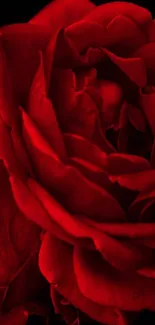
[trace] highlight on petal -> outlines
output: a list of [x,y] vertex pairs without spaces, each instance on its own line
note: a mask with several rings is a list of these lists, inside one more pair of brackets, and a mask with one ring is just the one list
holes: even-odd
[[31,19],[29,23],[33,24],[46,25],[50,27],[50,31],[52,36],[59,29],[63,27],[65,27],[72,24],[73,22],[77,21],[83,17],[95,8],[95,5],[88,0],[78,0],[74,1],[70,0],[55,0],[50,3]]
[[112,267],[107,263],[101,259],[100,255],[96,254],[95,252],[90,254],[86,250],[80,249],[77,246],[74,250],[74,268],[78,285],[80,289],[84,296],[93,301],[102,305],[111,306],[115,306],[121,310],[132,311],[139,311],[145,309],[155,310],[155,281],[151,279],[138,275],[132,272],[130,274],[123,272],[118,271]]
[[127,325],[126,318],[124,313],[114,308],[110,308],[102,305],[97,304],[91,300],[85,297],[81,292],[77,284],[73,266],[73,250],[72,248],[46,233],[43,240],[39,256],[39,263],[41,271],[47,280],[51,283],[51,287],[55,287],[58,292],[77,308],[86,313],[91,317],[96,320],[103,323],[111,325]]

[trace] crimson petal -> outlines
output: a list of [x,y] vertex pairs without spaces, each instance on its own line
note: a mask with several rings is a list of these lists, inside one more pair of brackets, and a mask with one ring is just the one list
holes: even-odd
[[51,236],[48,233],[44,236],[40,252],[39,263],[41,271],[49,282],[54,284],[52,286],[56,287],[59,292],[75,306],[81,310],[86,313],[91,317],[96,320],[110,325],[127,325],[124,313],[116,309],[102,306],[93,302],[82,295],[77,284],[74,272],[73,263],[73,251],[71,248],[55,238]]
[[150,125],[152,133],[155,135],[155,116],[154,112],[155,98],[155,92],[149,94],[145,94],[141,92],[140,92],[139,96],[139,100],[140,106],[142,110],[143,111],[149,125]]
[[[15,105],[13,97],[13,91],[11,83],[11,78],[8,67],[6,58],[6,54],[3,48],[3,43],[1,39],[0,40],[0,94],[1,98],[0,105],[0,113],[1,117],[6,124],[6,125],[11,126],[12,126],[13,119],[15,114]],[[0,37],[1,38],[2,38],[1,34]]]
[[130,311],[139,311],[145,309],[155,310],[155,281],[151,279],[140,276],[131,272],[129,277],[128,273],[118,271],[113,268],[102,260],[101,257],[94,253],[89,254],[86,250],[82,250],[77,247],[74,250],[74,268],[77,280],[80,290],[83,294],[87,298],[92,300],[97,303],[111,307],[114,306],[123,310]]
[[142,59],[138,57],[128,58],[122,58],[107,50],[108,49],[103,49],[103,53],[107,55],[113,63],[117,65],[135,84],[140,87],[144,87],[145,86],[147,81],[146,70],[145,65]]
[[26,325],[28,318],[28,313],[24,308],[20,307],[16,308],[15,308],[7,314],[5,316],[5,314],[1,316],[0,317],[0,321],[1,325]]
[[103,161],[104,169],[105,170],[110,174],[110,176],[114,175],[118,175],[118,177],[123,177],[123,174],[129,174],[129,178],[130,177],[130,173],[138,173],[142,171],[146,171],[146,172],[150,170],[150,165],[148,161],[144,158],[135,155],[131,155],[120,153],[113,153],[111,154],[106,156]]
[[89,14],[84,18],[89,21],[94,21],[99,23],[105,26],[115,17],[118,15],[122,15],[126,17],[128,17],[132,20],[138,25],[143,25],[151,21],[152,17],[150,12],[146,9],[135,4],[121,1],[115,1],[117,2],[107,3],[97,7]]
[[108,220],[114,220],[112,219],[125,221],[125,216],[124,212],[118,202],[104,189],[89,181],[75,168],[69,165],[64,165],[53,151],[37,129],[35,125],[27,115],[22,110],[23,126],[23,132],[26,143],[30,153],[37,173],[42,183],[49,187],[47,188],[54,189],[61,196],[62,200],[69,209],[73,212],[77,214],[86,214],[92,217],[99,218],[105,218]]
[[18,105],[25,103],[32,80],[33,77],[38,65],[39,59],[38,51],[44,49],[47,45],[50,39],[50,31],[48,27],[42,26],[37,26],[30,24],[24,23],[22,24],[15,24],[7,26],[2,27],[2,35],[3,45],[6,56],[8,66],[11,74],[13,89],[15,91],[16,99]]
[[54,1],[49,4],[30,20],[30,23],[33,24],[42,25],[46,25],[50,27],[50,32],[52,36],[53,36],[55,32],[62,27],[65,27],[71,24],[85,16],[89,12],[95,8],[95,5],[93,4],[88,0],[77,0],[73,2],[72,0],[57,0],[55,1]]
[[153,170],[145,170],[133,173],[118,175],[113,175],[108,178],[113,182],[117,182],[120,186],[125,187],[131,190],[136,191],[143,191],[148,190],[153,188],[155,184],[155,170],[151,169]]
[[35,121],[42,133],[47,139],[49,143],[52,147],[55,152],[63,159],[67,158],[66,157],[66,154],[64,145],[61,133],[54,110],[52,103],[48,97],[47,99],[46,90],[46,83],[44,74],[44,70],[42,58],[42,56],[40,53],[40,63],[32,84],[30,91],[28,105],[28,112],[31,118]]

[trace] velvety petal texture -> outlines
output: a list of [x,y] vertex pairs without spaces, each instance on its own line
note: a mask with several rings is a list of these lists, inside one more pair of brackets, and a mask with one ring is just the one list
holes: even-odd
[[0,325],[27,325],[36,318],[44,325],[55,322],[51,317],[52,303],[56,314],[60,314],[68,325],[90,324],[92,320],[105,325],[138,325],[138,318],[144,310],[155,313],[155,141],[155,22],[147,9],[129,2],[117,1],[96,6],[88,0],[54,0],[27,23],[2,26],[0,34],[0,223]]

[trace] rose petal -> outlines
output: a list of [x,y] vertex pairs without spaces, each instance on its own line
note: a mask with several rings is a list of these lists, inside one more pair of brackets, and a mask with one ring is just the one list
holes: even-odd
[[147,28],[147,32],[149,44],[151,42],[155,42],[155,19],[154,19],[149,23],[151,24],[148,24]]
[[146,74],[146,69],[144,63],[142,59],[138,57],[130,58],[124,58],[120,57],[109,51],[105,49],[103,49],[103,53],[107,55],[113,63],[117,65],[135,84],[140,87],[144,87],[145,86],[147,81]]
[[155,184],[155,170],[143,170],[143,171],[132,173],[121,175],[113,175],[108,178],[113,182],[117,182],[120,186],[125,187],[131,190],[137,191],[141,191],[148,190],[153,188]]
[[48,28],[44,26],[39,26],[30,24],[26,24],[15,24],[7,26],[2,27],[2,35],[3,45],[5,52],[7,60],[7,65],[11,73],[12,82],[16,97],[17,105],[25,103],[27,96],[33,77],[38,65],[39,59],[38,51],[44,49],[47,45],[50,38],[50,32]]
[[154,92],[149,94],[145,94],[141,92],[140,91],[139,100],[140,106],[146,117],[147,121],[151,128],[152,133],[155,135],[155,116],[154,112],[155,98],[155,94]]
[[65,129],[67,133],[74,133],[89,139],[92,139],[94,132],[96,124],[97,116],[97,110],[96,106],[94,102],[89,95],[85,92],[77,92],[76,97],[76,101],[75,105],[71,111],[69,116],[68,117],[67,125],[65,125]]
[[141,58],[141,60],[143,60],[146,70],[148,77],[149,84],[154,83],[155,79],[154,77],[155,71],[155,64],[154,60],[155,50],[155,43],[151,42],[153,43],[148,43],[143,46],[135,52],[133,56]]
[[85,160],[78,158],[71,158],[70,161],[70,163],[78,169],[87,179],[103,188],[109,192],[109,193],[113,194],[112,189],[113,185],[109,180],[107,173],[106,173],[101,169],[95,165]]
[[69,40],[69,39],[65,33],[64,29],[60,29],[60,30],[56,36],[56,40],[54,44],[55,46],[54,59],[54,63],[56,67],[61,68],[66,68],[70,69],[79,66],[83,66],[88,65],[88,61],[89,61],[87,56],[80,56],[78,52],[75,47],[74,43]]
[[[103,163],[105,172],[106,170],[110,175],[114,181],[115,177],[113,179],[113,175],[116,175],[118,174],[118,178],[122,176],[123,178],[123,174],[129,174],[129,178],[130,177],[130,173],[138,173],[142,171],[148,171],[149,173],[150,166],[149,162],[144,158],[135,155],[131,155],[120,153],[112,153],[104,158]],[[128,176],[126,175],[125,175],[126,177]]]
[[153,255],[151,249],[143,246],[138,245],[134,245],[136,244],[130,240],[122,240],[120,241],[105,234],[103,234],[103,239],[101,240],[98,239],[94,240],[96,247],[101,253],[106,261],[119,270],[126,271],[132,271],[142,267],[152,262]]
[[86,224],[82,222],[81,218],[78,218],[78,216],[73,216],[65,209],[61,206],[59,202],[54,199],[47,191],[36,182],[31,179],[29,181],[29,186],[32,192],[38,199],[53,221],[54,221],[63,227],[64,230],[68,233],[78,238],[79,237],[94,237],[96,232],[93,231],[93,229],[89,229]]
[[74,306],[69,303],[67,299],[66,299],[51,286],[50,292],[53,306],[54,306],[54,310],[56,314],[61,315],[64,321],[69,325],[74,325],[72,324],[79,325],[78,320],[79,322],[79,316],[82,316],[80,315],[79,314],[79,310],[77,310]]
[[[130,217],[131,216],[138,216],[142,217],[142,212],[145,212],[145,208],[151,204],[152,205],[155,201],[155,192],[154,190],[150,190],[139,194],[136,198],[132,203],[130,206],[128,212]],[[150,221],[149,219],[148,221]]]
[[[13,94],[11,82],[11,78],[10,76],[8,67],[5,53],[3,47],[3,43],[1,39],[0,40],[0,93],[0,114],[2,119],[8,126],[12,126],[13,119],[15,114],[15,104],[13,98]],[[1,34],[0,37],[1,38],[2,38]]]
[[99,87],[100,95],[102,99],[102,106],[100,114],[103,121],[103,126],[105,130],[109,127],[114,125],[118,117],[121,107],[121,105],[123,97],[123,93],[121,87],[116,83],[108,81],[102,81],[99,83]]
[[119,220],[125,220],[124,212],[117,201],[105,190],[96,185],[89,181],[75,168],[69,165],[65,165],[60,161],[58,157],[52,150],[48,144],[37,129],[35,125],[27,115],[22,111],[24,138],[30,153],[37,173],[41,182],[50,188],[55,190],[59,195],[64,203],[73,213],[80,214],[86,214],[92,217],[99,218],[103,218],[103,216],[108,219],[112,220],[113,218]]
[[74,268],[76,276],[77,281],[80,289],[84,296],[92,300],[97,303],[108,306],[114,306],[123,310],[127,310],[136,311],[140,310],[145,309],[155,310],[155,281],[135,274],[130,272],[130,274],[117,271],[109,265],[102,261],[101,257],[95,254],[91,254],[84,250],[79,249],[75,247],[74,254]]
[[113,45],[114,47],[117,43],[121,47],[125,47],[131,51],[141,46],[146,42],[145,37],[142,33],[138,27],[133,21],[126,17],[120,14],[121,15],[116,16],[110,21],[106,28],[105,28],[97,22],[94,22],[86,20],[81,20],[72,24],[65,29],[65,33],[72,41],[75,45],[78,51],[81,52],[85,50],[90,47],[105,47]]
[[96,23],[90,22],[83,20],[81,20],[69,26],[65,29],[65,35],[72,41],[76,48],[78,52],[81,52],[88,49],[90,47],[101,47],[105,45],[105,38],[104,34],[105,32],[103,26],[100,25]]
[[[19,208],[27,218],[34,222],[41,227],[45,229],[62,239],[70,243],[75,243],[74,238],[73,238],[67,233],[62,229],[61,224],[59,227],[58,223],[51,219],[47,212],[42,206],[38,197],[34,195],[32,189],[31,191],[31,186],[30,188],[25,186],[20,180],[14,177],[11,177],[10,180],[14,197],[16,203]],[[27,206],[24,202],[28,202]]]
[[4,166],[1,161],[0,166],[0,174],[1,184],[3,184],[3,189],[1,186],[0,201],[0,216],[1,214],[0,223],[0,285],[3,286],[8,285],[12,278],[15,274],[17,270],[20,265],[20,260],[16,250],[11,241],[9,236],[8,229],[10,225],[10,221],[14,216],[14,214],[18,212],[17,211],[12,195],[11,190],[9,184],[7,172]]
[[83,296],[80,291],[77,284],[74,272],[73,265],[73,252],[71,248],[60,241],[58,241],[53,237],[46,234],[41,247],[39,259],[39,263],[41,271],[49,282],[54,284],[55,282],[57,285],[57,290],[67,299],[75,306],[81,310],[86,313],[91,317],[96,320],[110,325],[124,325],[126,324],[124,316],[121,312],[112,308],[105,307],[95,303]]
[[76,100],[75,95],[76,95],[75,91],[76,85],[75,73],[70,69],[60,69],[56,68],[58,69],[53,69],[51,78],[50,87],[50,96],[52,100],[53,104],[55,108],[57,117],[60,124],[63,129],[67,122],[69,117],[73,110]]
[[[39,295],[41,290],[45,290],[45,281],[41,274],[39,269],[38,266],[38,252],[40,244],[38,239],[38,244],[34,246],[35,245],[31,246],[31,251],[29,256],[28,257],[21,266],[16,275],[12,280],[8,288],[3,305],[3,310],[6,312],[13,308],[17,306],[23,306],[27,309],[30,310],[30,308],[28,308],[29,303],[28,302],[36,301],[36,294],[37,296],[38,303],[40,298]],[[35,308],[31,307],[31,311]],[[28,283],[30,284],[32,285],[28,285]],[[37,314],[37,309],[36,312]]]
[[7,314],[5,316],[5,314],[1,316],[0,315],[0,319],[1,325],[26,325],[26,323],[28,319],[28,312],[22,307],[19,307],[15,308]]
[[154,266],[146,267],[145,267],[137,271],[137,273],[143,276],[150,278],[155,279],[155,266],[153,265]]
[[154,170],[155,166],[155,140],[154,138],[152,149],[150,161],[151,166]]
[[78,135],[74,134],[65,133],[64,136],[65,145],[67,149],[68,156],[71,157],[76,157],[84,159],[92,163],[101,168],[103,168],[104,164],[104,159],[106,156],[105,152],[104,152],[94,144],[87,139]]
[[130,18],[126,17],[129,15],[124,15],[120,13],[116,16],[114,16],[112,20],[109,23],[106,28],[107,29],[107,33],[108,45],[114,45],[118,44],[120,48],[120,52],[123,51],[123,47],[124,48],[129,51],[129,52],[134,50],[134,48],[139,48],[139,47],[146,42],[146,38],[144,34],[139,27],[138,24],[133,21],[131,17]]
[[18,159],[19,163],[23,168],[24,170],[24,174],[29,175],[33,175],[32,169],[28,155],[26,149],[24,142],[21,136],[19,131],[16,126],[13,125],[11,131],[11,136],[13,147],[15,154],[16,158]]
[[92,227],[104,232],[109,235],[118,237],[137,238],[147,238],[155,236],[155,224],[153,223],[137,223],[135,226],[135,223],[110,223],[98,223],[85,217],[83,219],[84,222]]
[[49,143],[52,147],[55,152],[60,156],[60,158],[64,159],[66,158],[66,154],[64,145],[61,133],[56,117],[52,103],[47,97],[46,92],[46,83],[44,75],[44,70],[43,65],[42,56],[40,53],[40,62],[39,67],[33,80],[29,96],[28,107],[28,112],[31,118],[34,120],[44,136],[45,136]]
[[12,172],[17,175],[23,179],[25,179],[25,174],[24,172],[22,164],[21,166],[20,164],[15,155],[15,154],[11,137],[9,130],[6,126],[1,118],[0,119],[0,157],[3,161],[9,172],[9,173],[13,173]]
[[96,21],[96,22],[105,26],[115,17],[118,15],[128,16],[131,20],[135,21],[136,24],[141,25],[148,23],[152,18],[151,13],[146,9],[133,3],[124,2],[116,1],[118,2],[107,3],[97,7],[89,14],[84,18],[88,20],[89,21]]
[[30,20],[30,23],[33,24],[46,25],[50,27],[50,31],[53,36],[55,32],[62,27],[65,27],[72,24],[73,22],[77,21],[87,14],[87,13],[91,11],[96,7],[91,2],[87,0],[81,1],[81,0],[76,1],[68,0],[58,0],[54,1],[49,4]]
[[146,130],[147,125],[146,122],[145,115],[144,117],[143,111],[142,111],[135,106],[131,105],[129,105],[128,108],[128,117],[130,122],[134,127],[136,129],[141,132],[145,132]]

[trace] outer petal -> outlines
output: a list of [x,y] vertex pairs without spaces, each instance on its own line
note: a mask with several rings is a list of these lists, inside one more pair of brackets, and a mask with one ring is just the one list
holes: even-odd
[[142,25],[148,23],[152,18],[151,13],[146,9],[135,4],[126,2],[121,2],[117,1],[115,2],[107,3],[100,6],[96,7],[97,8],[91,12],[85,19],[89,20],[90,21],[94,21],[106,26],[115,16],[120,15],[126,16],[137,23],[138,25]]
[[[10,180],[12,188],[12,190],[16,203],[19,208],[27,218],[31,220],[46,230],[47,230],[52,233],[64,240],[71,243],[74,242],[74,241],[71,236],[67,236],[69,235],[51,219],[47,212],[40,203],[40,202],[30,189],[25,185],[18,179],[15,177],[11,177]],[[24,203],[27,202],[27,204]]]
[[78,308],[85,312],[91,317],[103,323],[110,325],[123,325],[127,324],[124,317],[122,313],[117,310],[113,308],[108,308],[97,304],[88,299],[82,295],[77,284],[74,272],[73,265],[73,251],[71,247],[59,241],[50,235],[46,234],[43,239],[39,260],[40,268],[42,272],[48,281],[53,284],[56,289],[71,303]]
[[[11,81],[10,74],[8,70],[8,67],[5,53],[3,47],[2,40],[0,40],[0,115],[2,119],[7,125],[11,126],[12,124],[13,118],[15,115],[15,104],[13,100],[13,94]],[[1,35],[0,36],[2,39]]]
[[110,22],[106,28],[99,23],[90,21],[83,19],[67,27],[65,31],[68,37],[72,40],[79,52],[83,51],[89,47],[105,47],[113,45],[113,46],[117,44],[123,52],[124,47],[130,51],[135,49],[141,46],[145,43],[145,37],[144,35],[132,20],[120,14],[114,17]]
[[17,24],[5,26],[1,29],[2,33],[3,46],[6,54],[7,62],[7,66],[9,67],[11,74],[13,87],[15,92],[16,97],[16,101],[21,104],[21,103],[25,102],[33,77],[39,62],[39,58],[38,51],[44,49],[47,45],[50,38],[50,32],[48,28],[49,27],[33,25],[24,23],[25,24]]
[[42,10],[35,16],[30,20],[30,24],[35,24],[46,25],[50,27],[51,35],[55,35],[54,34],[59,28],[67,26],[80,19],[91,11],[95,8],[95,5],[93,4],[88,0],[57,0],[53,1]]
[[145,309],[155,310],[155,281],[151,279],[143,277],[131,272],[129,277],[129,274],[125,272],[120,272],[116,270],[103,261],[100,256],[95,253],[91,253],[91,254],[86,251],[76,248],[74,251],[74,268],[78,284],[81,291],[83,295],[97,303],[108,306],[115,306],[123,310],[133,311],[137,311]]

